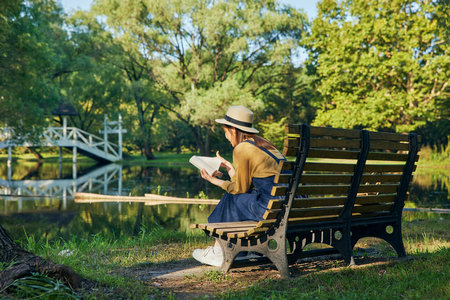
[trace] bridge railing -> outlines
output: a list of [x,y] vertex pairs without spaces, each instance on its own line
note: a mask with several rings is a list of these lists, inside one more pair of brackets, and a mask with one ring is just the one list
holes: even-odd
[[92,149],[98,150],[110,155],[117,157],[119,156],[118,149],[118,145],[108,141],[106,141],[101,138],[90,133],[75,127],[49,127],[42,135],[43,139],[48,143],[57,145],[57,144],[62,142],[73,143],[80,143],[85,145]]

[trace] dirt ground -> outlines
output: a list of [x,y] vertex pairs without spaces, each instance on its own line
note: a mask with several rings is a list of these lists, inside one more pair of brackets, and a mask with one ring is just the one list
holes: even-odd
[[[217,267],[205,266],[191,259],[187,259],[165,264],[136,266],[119,270],[115,274],[125,277],[136,279],[149,285],[167,292],[172,292],[176,299],[189,299],[204,296],[211,296],[216,295],[226,290],[239,291],[255,283],[260,282],[266,279],[275,279],[280,278],[279,274],[275,267],[271,264],[233,268],[226,274],[222,274]],[[294,277],[304,276],[312,272],[337,271],[346,267],[344,261],[335,255],[302,259],[290,267],[291,276]],[[365,267],[376,264],[386,264],[392,262],[392,259],[381,258],[366,256],[355,257],[355,268]]]

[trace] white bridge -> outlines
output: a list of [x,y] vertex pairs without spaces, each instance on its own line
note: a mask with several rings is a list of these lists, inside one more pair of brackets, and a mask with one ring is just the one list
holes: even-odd
[[[26,138],[19,139],[15,137],[13,130],[9,128],[5,128],[0,134],[0,149],[4,148],[8,148],[8,165],[10,165],[12,160],[11,153],[11,148],[16,146],[33,147],[60,147],[60,161],[62,157],[61,147],[69,148],[73,148],[73,162],[76,163],[77,153],[78,151],[83,154],[92,158],[98,161],[111,162],[117,161],[122,159],[122,133],[127,132],[122,127],[122,119],[119,114],[119,121],[108,122],[106,115],[104,121],[103,139],[97,136],[75,127],[67,127],[67,118],[63,117],[63,127],[49,127],[43,132],[36,142],[27,141]],[[108,141],[108,134],[118,133],[118,145]]]
[[76,176],[72,179],[27,180],[8,180],[0,179],[0,198],[4,198],[7,202],[14,201],[18,201],[19,205],[19,212],[21,209],[21,203],[26,198],[31,199],[35,197],[56,198],[62,198],[64,207],[67,199],[72,199],[76,192],[86,192],[93,193],[114,194],[121,195],[122,189],[122,165],[116,164],[109,164],[98,168],[88,173],[78,177]]

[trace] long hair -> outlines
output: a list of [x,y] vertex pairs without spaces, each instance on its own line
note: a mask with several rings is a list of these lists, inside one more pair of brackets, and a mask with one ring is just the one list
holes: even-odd
[[[236,146],[237,145],[247,139],[253,139],[256,145],[256,146],[264,148],[268,150],[277,150],[275,146],[269,141],[265,138],[261,137],[254,133],[250,133],[244,132],[238,129],[234,127],[236,129],[235,142]],[[227,125],[223,125],[229,129],[233,127],[231,126]]]

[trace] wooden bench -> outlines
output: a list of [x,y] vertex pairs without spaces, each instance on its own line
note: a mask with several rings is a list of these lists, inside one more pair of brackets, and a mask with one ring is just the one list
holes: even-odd
[[[228,272],[238,253],[243,251],[256,252],[265,256],[276,266],[282,277],[289,277],[288,266],[302,257],[320,255],[334,251],[340,253],[348,265],[353,263],[352,249],[359,239],[366,237],[376,237],[387,241],[396,251],[399,256],[406,256],[401,233],[401,216],[410,181],[418,159],[418,138],[415,133],[401,134],[319,127],[311,127],[305,124],[286,126],[286,137],[283,153],[288,160],[279,164],[279,173],[275,179],[276,186],[272,189],[272,196],[284,196],[283,200],[270,200],[263,220],[258,222],[247,221],[240,222],[193,224],[190,228],[199,228],[218,240],[224,253],[224,261],[220,270]],[[302,250],[310,243],[329,244],[332,248],[307,252]]]

